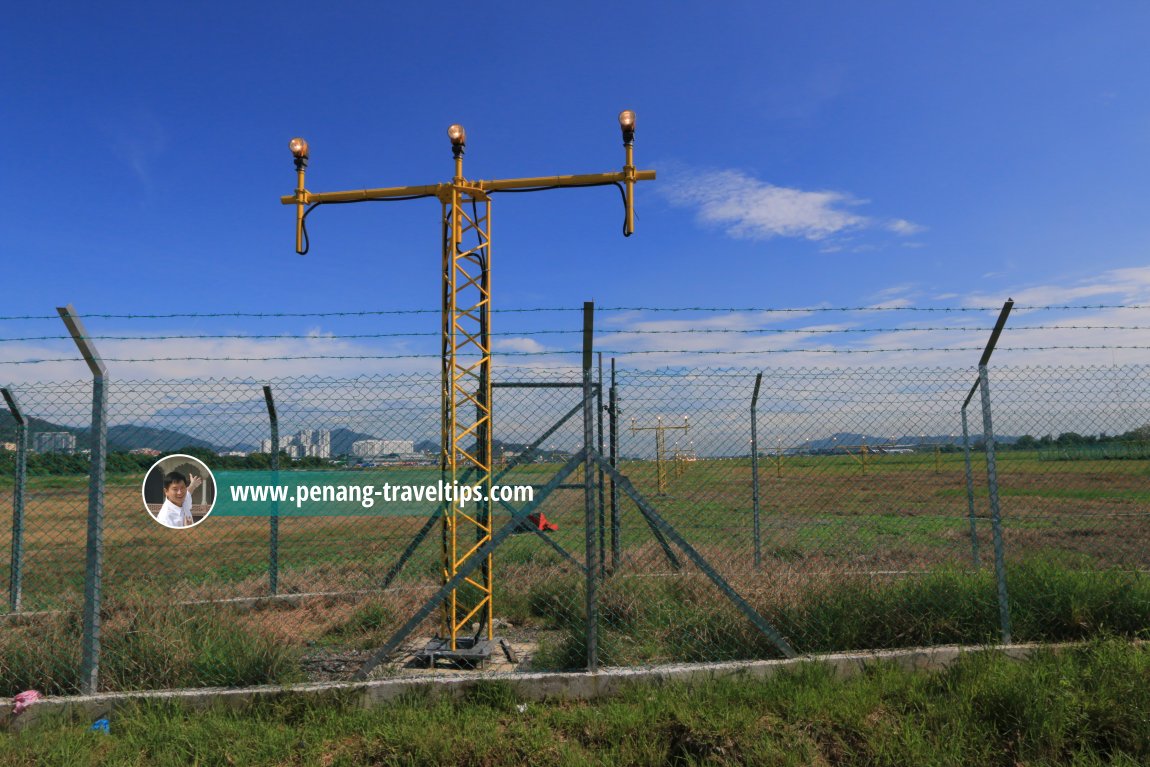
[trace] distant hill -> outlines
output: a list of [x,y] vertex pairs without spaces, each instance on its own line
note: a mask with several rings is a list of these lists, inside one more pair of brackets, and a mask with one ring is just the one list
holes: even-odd
[[[807,442],[792,447],[799,449],[817,450],[821,451],[848,449],[857,449],[863,444],[873,447],[878,446],[895,446],[911,448],[939,445],[962,445],[962,435],[917,435],[881,436],[856,433],[845,433],[839,432],[827,437]],[[1017,441],[1017,437],[1004,435],[995,435],[996,442],[1003,444],[1010,444]],[[980,430],[969,435],[972,443],[981,439],[982,435]]]
[[150,448],[165,452],[172,452],[185,447],[205,448],[220,453],[219,447],[209,442],[178,431],[157,428],[131,424],[108,427],[108,450],[113,451],[128,451],[141,448]]
[[[218,447],[207,441],[181,432],[131,424],[108,427],[108,450],[113,451],[127,451],[139,448],[152,448],[166,452],[185,447],[195,447],[218,451]],[[76,436],[78,450],[90,449],[89,429],[65,426],[30,416],[29,421],[31,435],[42,432],[67,432]],[[16,422],[6,408],[0,412],[0,441],[14,441],[16,437]]]
[[[45,420],[29,416],[30,431],[33,433],[38,432],[69,432],[76,435],[79,441],[81,435],[85,435],[85,430],[69,427],[61,426]],[[0,410],[0,441],[15,441],[17,428],[15,419],[5,407]],[[0,400],[0,407],[3,407],[3,400]]]

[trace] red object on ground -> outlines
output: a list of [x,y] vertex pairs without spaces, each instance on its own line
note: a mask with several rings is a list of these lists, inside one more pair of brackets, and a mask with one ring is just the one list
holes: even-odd
[[543,513],[539,512],[527,515],[527,520],[537,527],[535,528],[542,531],[555,531],[559,528],[556,524],[549,522]]

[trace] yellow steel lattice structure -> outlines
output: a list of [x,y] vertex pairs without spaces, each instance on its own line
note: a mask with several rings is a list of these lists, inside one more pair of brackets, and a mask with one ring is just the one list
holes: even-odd
[[[540,191],[554,188],[617,185],[623,192],[625,210],[624,235],[634,232],[634,183],[656,179],[655,170],[637,170],[632,159],[636,116],[628,109],[619,114],[626,159],[621,172],[470,181],[464,178],[462,161],[467,135],[460,124],[448,128],[456,164],[452,183],[315,193],[306,190],[305,173],[309,159],[308,142],[298,137],[289,142],[298,174],[295,193],[280,198],[283,204],[296,206],[296,251],[302,255],[310,250],[305,221],[311,210],[321,204],[436,197],[442,204],[442,396],[441,467],[446,487],[480,486],[484,499],[490,496],[493,469],[491,373],[490,193],[506,191]],[[493,562],[489,553],[476,563],[481,548],[492,539],[492,508],[487,500],[463,502],[457,497],[443,506],[442,545],[442,574],[445,586],[467,568],[470,572],[444,602],[440,647],[453,652],[465,646],[474,647],[469,626],[477,622],[488,643],[493,639]]]
[[[484,499],[489,496],[492,482],[492,420],[490,322],[490,200],[483,191],[463,185],[457,182],[440,194],[443,205],[442,424],[442,466],[448,486],[481,485]],[[450,580],[491,537],[491,510],[486,500],[464,506],[457,497],[445,511],[443,529],[443,581]],[[444,603],[443,638],[450,639],[450,650],[456,650],[460,634],[469,634],[469,624],[477,621],[488,640],[492,639],[493,598],[492,561],[489,553],[478,570],[466,579],[464,588],[456,589]]]

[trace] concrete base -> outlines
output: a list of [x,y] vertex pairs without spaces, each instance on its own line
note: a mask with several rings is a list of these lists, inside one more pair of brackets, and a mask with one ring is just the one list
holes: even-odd
[[116,710],[153,702],[180,705],[191,711],[221,706],[241,710],[257,702],[288,698],[309,699],[318,706],[330,700],[365,708],[381,705],[403,696],[418,695],[459,697],[483,683],[497,682],[509,686],[520,699],[538,701],[548,699],[586,700],[611,695],[631,685],[696,682],[725,677],[766,678],[806,663],[819,663],[830,667],[840,679],[856,676],[875,663],[892,663],[907,671],[935,671],[947,668],[967,653],[992,651],[1020,660],[1039,650],[1060,650],[1085,645],[1082,643],[985,646],[954,646],[820,655],[781,660],[672,665],[603,670],[598,672],[548,673],[470,672],[460,674],[409,676],[361,682],[322,683],[242,688],[206,688],[181,690],[108,693],[88,696],[50,697],[33,704],[17,717],[11,717],[11,700],[0,699],[0,727],[16,732],[49,721],[74,721],[86,727],[98,719],[113,716]]
[[434,668],[439,661],[445,661],[458,668],[469,669],[481,668],[498,647],[499,640],[476,639],[472,637],[457,637],[455,651],[450,648],[450,640],[437,638],[430,640],[416,656],[417,662],[427,668]]

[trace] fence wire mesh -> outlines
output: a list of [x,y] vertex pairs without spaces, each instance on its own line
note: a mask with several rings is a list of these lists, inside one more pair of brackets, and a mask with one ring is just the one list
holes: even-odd
[[[1150,592],[1142,575],[1150,555],[1150,366],[998,368],[988,372],[997,475],[989,476],[981,395],[970,400],[964,441],[961,406],[978,374],[972,369],[853,368],[622,370],[605,378],[585,413],[580,371],[562,368],[502,370],[495,382],[494,474],[498,485],[531,489],[535,495],[492,505],[496,530],[533,511],[495,550],[494,633],[506,644],[488,662],[496,667],[537,670],[586,669],[591,645],[601,666],[779,657],[783,654],[996,640],[1002,633],[999,592],[1008,593],[1014,640],[1072,638],[1100,629],[1144,634],[1150,627]],[[316,485],[338,481],[427,485],[439,480],[439,376],[399,375],[341,379],[126,381],[109,383],[100,672],[102,690],[350,678],[429,601],[443,583],[442,522],[438,506],[377,503],[356,512],[319,501],[304,513],[287,502],[272,513],[240,514],[225,510],[228,491],[246,477],[312,476]],[[0,696],[22,691],[75,692],[80,685],[81,609],[85,598],[91,384],[64,382],[14,387],[28,425],[25,480],[17,487],[18,437],[14,418],[0,411],[0,570],[10,587],[0,623]],[[200,517],[215,498],[217,510],[188,530],[170,530],[156,523],[144,479],[156,459],[175,453],[200,458],[216,476],[214,484],[192,495]],[[414,673],[412,659],[439,628],[435,610],[401,641],[382,673]],[[557,482],[558,470],[583,454],[585,414],[593,421],[591,484],[581,468]],[[997,564],[990,494],[1001,502],[1001,569]],[[588,627],[588,561],[594,561],[596,624]],[[279,444],[274,446],[265,384],[271,391]]]

